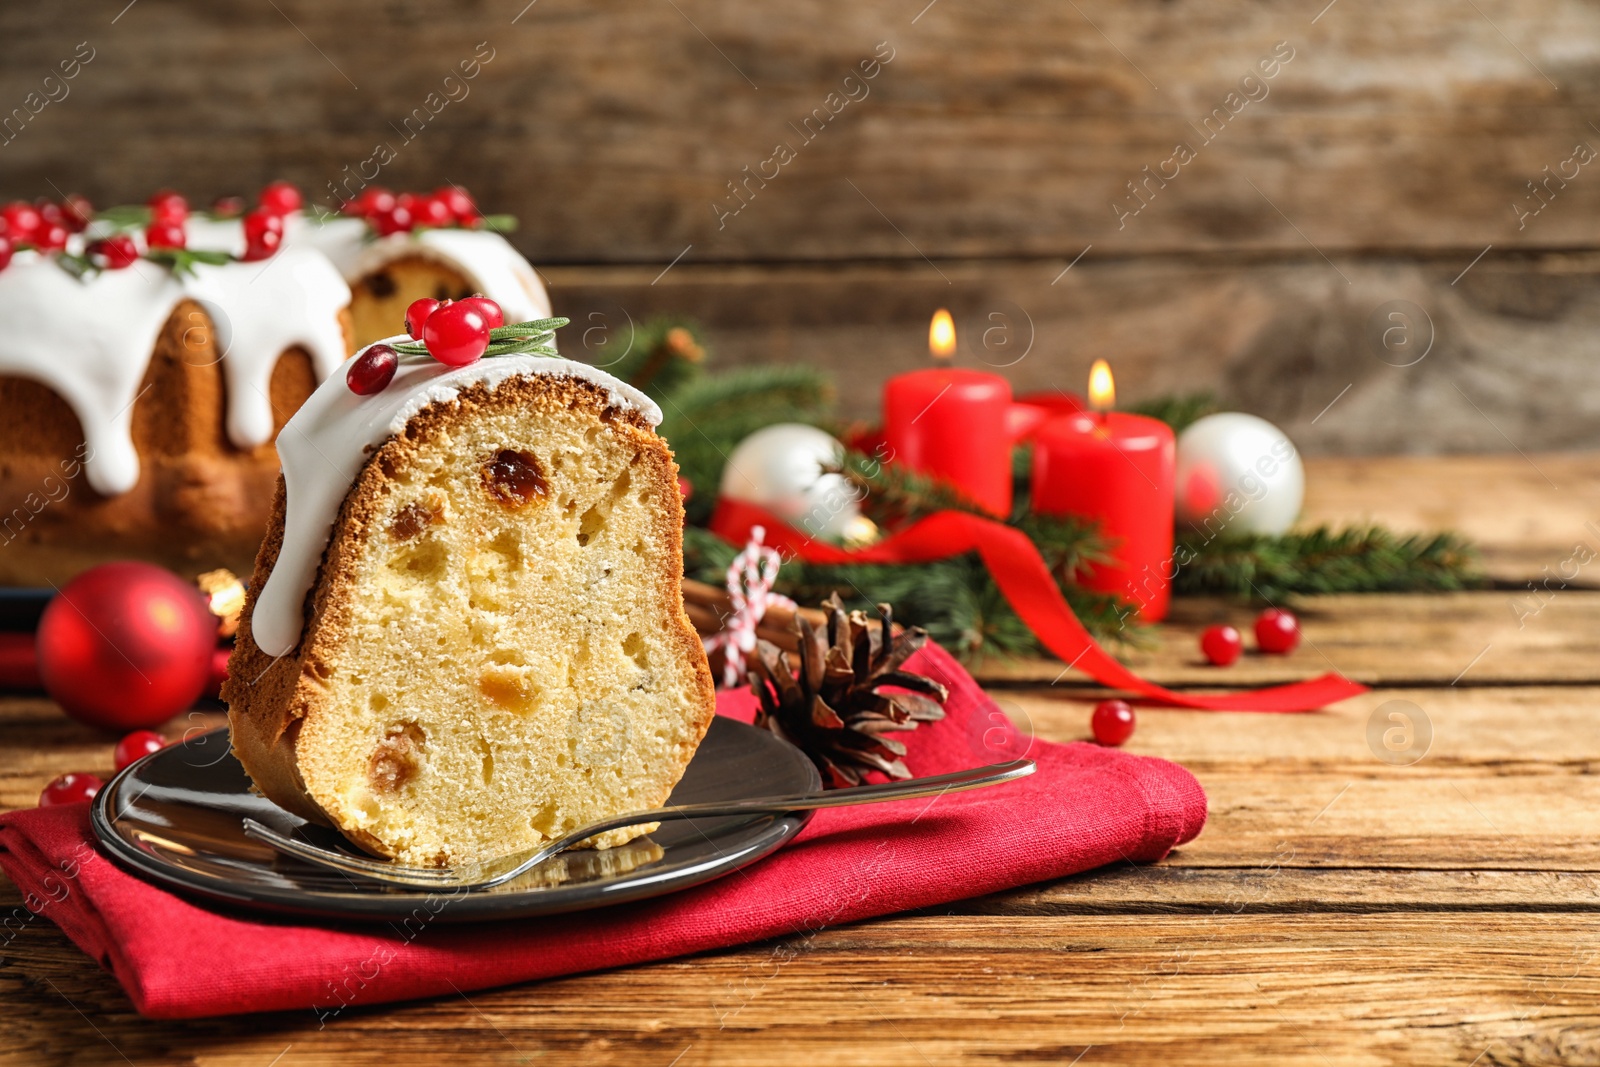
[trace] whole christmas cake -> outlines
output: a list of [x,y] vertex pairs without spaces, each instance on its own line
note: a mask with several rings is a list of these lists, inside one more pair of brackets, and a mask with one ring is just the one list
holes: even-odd
[[260,541],[278,463],[270,443],[288,416],[347,355],[349,288],[325,256],[308,248],[274,250],[271,263],[192,254],[183,247],[181,221],[86,240],[24,203],[5,207],[0,246],[0,584],[57,585],[92,564],[114,558],[142,558],[190,574],[217,566],[246,567]]
[[0,549],[0,585],[55,585],[106,559],[140,558],[189,575],[218,567],[247,572],[259,548],[278,471],[273,438],[309,394],[355,347],[383,335],[413,298],[488,295],[519,321],[546,317],[550,303],[535,271],[489,224],[464,191],[451,187],[424,197],[369,189],[341,215],[305,208],[298,190],[282,181],[266,187],[253,211],[224,201],[209,213],[191,212],[181,195],[161,192],[143,206],[96,213],[79,197],[58,204],[13,202],[0,209]]
[[[466,301],[408,321],[428,348],[400,336],[365,350],[312,395],[279,437],[283,474],[225,687],[234,750],[262,794],[303,817],[331,825],[365,849],[412,864],[452,864],[528,848],[607,816],[660,805],[680,778],[714,714],[714,691],[704,652],[681,604],[682,511],[673,456],[653,429],[661,413],[645,395],[601,371],[554,356],[548,330],[563,320],[499,328],[486,356],[490,327],[461,312]],[[594,845],[619,845],[649,827],[604,834]]]

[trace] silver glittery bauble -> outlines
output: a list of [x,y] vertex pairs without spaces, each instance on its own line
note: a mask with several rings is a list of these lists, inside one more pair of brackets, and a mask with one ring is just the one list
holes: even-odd
[[757,431],[740,442],[729,457],[722,476],[720,495],[759,505],[811,536],[837,541],[853,528],[859,516],[859,492],[841,474],[825,472],[825,468],[840,463],[845,447],[825,431],[803,424],[776,424]]
[[1283,534],[1292,526],[1300,512],[1304,490],[1304,470],[1299,454],[1284,432],[1262,418],[1242,413],[1220,413],[1201,418],[1179,434],[1176,449],[1176,512],[1180,534],[1195,529],[1208,538],[1225,533]]

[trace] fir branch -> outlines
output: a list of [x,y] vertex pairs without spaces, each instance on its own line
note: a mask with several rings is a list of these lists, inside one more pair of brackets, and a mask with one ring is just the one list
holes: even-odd
[[708,353],[699,336],[700,327],[694,320],[680,316],[657,316],[636,327],[629,338],[626,351],[596,365],[659,400],[686,386],[701,375]]
[[860,492],[864,512],[881,526],[919,518],[939,511],[952,510],[987,515],[979,506],[955,488],[905,467],[884,463],[881,457],[847,449],[841,463],[829,468],[830,473],[839,473]]
[[[554,331],[569,324],[570,320],[562,317],[553,317],[497,327],[490,330],[491,342],[483,354],[484,358],[516,354],[534,354],[562,358],[553,345]],[[429,356],[429,350],[423,342],[401,342],[391,345],[398,354],[409,356]]]
[[1213,594],[1271,601],[1292,594],[1453,591],[1482,585],[1474,550],[1463,538],[1451,533],[1403,536],[1378,526],[1333,529],[1323,526],[1312,530],[1281,535],[1233,535],[1207,540],[1195,534],[1179,538],[1176,551],[1179,565],[1173,592],[1179,595]]
[[1214,395],[1208,392],[1198,393],[1160,396],[1131,406],[1128,410],[1134,413],[1157,419],[1168,424],[1178,434],[1201,418],[1222,410]]

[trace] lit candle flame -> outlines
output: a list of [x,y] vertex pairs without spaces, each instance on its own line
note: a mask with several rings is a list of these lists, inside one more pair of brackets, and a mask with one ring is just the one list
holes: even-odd
[[953,319],[948,310],[941,308],[934,315],[930,323],[929,336],[929,348],[932,355],[937,359],[942,361],[951,359],[956,349],[956,339]]
[[1115,388],[1112,373],[1108,364],[1104,359],[1097,359],[1092,366],[1089,377],[1088,394],[1090,406],[1097,411],[1107,411],[1115,406]]

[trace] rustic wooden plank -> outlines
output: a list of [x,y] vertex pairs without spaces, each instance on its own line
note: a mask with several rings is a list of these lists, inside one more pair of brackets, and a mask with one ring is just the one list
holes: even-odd
[[1600,495],[1600,462],[1593,453],[1544,453],[1525,455],[1509,452],[1498,455],[1356,457],[1327,455],[1308,458],[1303,524],[1371,521],[1410,531],[1453,529],[1472,539],[1482,553],[1484,568],[1491,577],[1517,590],[1519,601],[1532,608],[1538,598],[1560,597],[1566,590],[1600,588],[1600,513],[1592,504]]
[[[661,266],[547,268],[555,308],[582,326],[562,333],[565,352],[604,365],[625,351],[632,324],[662,312],[688,313],[704,322],[715,366],[793,362],[823,368],[841,382],[840,410],[848,418],[877,419],[884,380],[926,363],[927,322],[936,307],[949,307],[956,319],[961,363],[1003,373],[1018,392],[1083,391],[1094,358],[1110,359],[1124,404],[1164,394],[1210,391],[1232,408],[1254,412],[1280,425],[1306,454],[1537,451],[1597,447],[1600,436],[1587,412],[1600,406],[1600,382],[1592,352],[1592,309],[1600,304],[1600,254],[1498,259],[1498,247],[1456,282],[1472,255],[1409,263],[1385,259],[1287,260],[1086,257],[1063,274],[1081,245],[1063,258],[927,264],[726,266],[697,264],[690,256],[662,275]],[[1464,513],[1483,497],[1449,488],[1449,467],[1432,476],[1412,464],[1400,466],[1388,499],[1409,495],[1414,511],[1450,499]],[[1560,464],[1546,482],[1538,456],[1500,481],[1536,493],[1583,488],[1594,475],[1567,477],[1583,460]],[[1582,537],[1582,521],[1566,521],[1581,498],[1574,495],[1538,543]],[[1335,521],[1358,519],[1368,506],[1347,492]]]
[[354,1064],[455,1060],[520,1063],[555,1055],[596,1063],[845,1064],[889,1062],[972,1063],[1025,1060],[1142,1063],[1158,1057],[1196,1064],[1578,1062],[1591,1052],[1600,979],[1594,968],[1597,922],[1588,915],[1395,915],[927,916],[864,924],[733,952],[379,1010],[352,1010],[320,1028],[311,1012],[176,1024],[137,1020],[105,976],[86,968],[51,930],[25,931],[31,957],[0,972],[9,1014],[7,1062],[263,1063]]
[[[202,200],[286,175],[317,191],[362,169],[402,188],[462,180],[526,222],[525,244],[545,262],[668,262],[691,244],[701,260],[953,256],[1114,254],[1197,248],[1311,250],[1441,248],[1470,257],[1491,242],[1501,247],[1593,247],[1600,238],[1600,186],[1572,156],[1597,102],[1596,57],[1578,45],[1600,30],[1593,8],[1568,0],[1491,4],[1476,18],[1441,0],[1411,6],[1400,19],[1378,0],[1347,0],[1319,19],[1301,3],[1020,5],[946,4],[921,15],[901,4],[814,0],[758,10],[724,0],[614,6],[547,0],[530,10],[421,0],[361,14],[301,0],[219,13],[199,1],[148,4],[113,21],[98,6],[77,0],[48,20],[24,5],[0,14],[0,97],[9,111],[43,88],[65,98],[42,106],[5,148],[12,191],[32,195],[68,180],[101,200],[137,200],[174,181]],[[796,157],[745,188],[749,206],[720,227],[714,203],[740,204],[727,186],[761,170],[782,142]],[[1227,95],[1283,41],[1294,55],[1249,103]],[[41,79],[88,37],[95,53],[74,81],[43,87]],[[1549,205],[1520,228],[1512,204],[1539,205],[1526,186],[1549,167],[1569,175],[1549,179]],[[871,81],[844,82],[874,52],[894,58]],[[1145,182],[1141,214],[1120,222],[1113,201],[1136,205],[1131,181]],[[1182,140],[1197,158],[1151,180]],[[475,55],[492,57],[471,81],[444,82]],[[825,124],[807,138],[800,124],[822,108]]]
[[1069,878],[934,909],[945,914],[1043,915],[1048,914],[1202,914],[1439,911],[1465,912],[1524,911],[1594,912],[1600,909],[1600,874],[1584,871],[1447,870],[1297,867],[1273,857],[1263,864],[1250,867],[1198,867],[1176,862],[1152,866],[1115,866]]
[[[1164,685],[1243,687],[1288,682],[1334,669],[1367,684],[1390,686],[1439,685],[1576,684],[1600,681],[1600,593],[1566,590],[1538,599],[1524,589],[1431,595],[1397,594],[1356,594],[1301,598],[1293,604],[1302,621],[1303,642],[1291,656],[1255,652],[1252,628],[1259,607],[1204,598],[1176,599],[1168,623],[1139,637],[1152,646],[1118,649],[1118,654],[1139,673]],[[975,674],[988,683],[1083,685],[1086,679],[1054,659],[991,658],[974,665]],[[1234,666],[1220,669],[1203,660],[1197,638],[1207,625],[1226,622],[1238,627],[1249,651]]]

